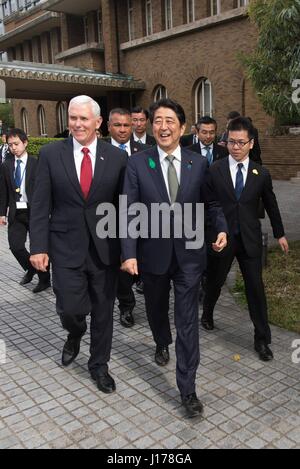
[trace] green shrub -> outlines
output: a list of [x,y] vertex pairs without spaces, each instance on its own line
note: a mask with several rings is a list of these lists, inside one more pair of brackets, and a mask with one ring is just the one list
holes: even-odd
[[48,138],[38,137],[29,137],[29,144],[27,149],[28,153],[29,154],[33,156],[38,156],[41,148],[43,146],[50,143],[54,143],[58,141],[63,139]]

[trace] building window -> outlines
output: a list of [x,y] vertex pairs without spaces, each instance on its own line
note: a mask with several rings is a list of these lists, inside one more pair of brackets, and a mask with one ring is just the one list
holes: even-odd
[[46,137],[47,136],[46,121],[45,109],[44,108],[41,104],[38,108],[38,120],[39,130],[40,136]]
[[84,16],[83,19],[84,36],[84,39],[86,45],[89,41],[89,27],[88,16]]
[[128,29],[129,41],[131,41],[133,40],[135,35],[134,32],[134,17],[133,4],[133,0],[127,0],[128,16]]
[[221,0],[210,0],[211,6],[211,13],[210,11],[211,16],[213,16],[217,15],[221,13]]
[[165,29],[168,30],[173,28],[173,15],[172,4],[172,0],[165,0]]
[[187,18],[187,23],[191,23],[195,21],[195,0],[186,0]]
[[249,1],[247,0],[237,0],[237,8],[243,7],[247,5],[248,5]]
[[152,5],[152,0],[145,0],[145,7],[146,25],[146,35],[149,36],[153,34],[153,24]]
[[21,113],[21,122],[22,128],[28,137],[29,133],[29,128],[28,111],[25,109],[27,108],[22,108]]
[[206,78],[201,78],[197,84],[195,90],[195,123],[203,116],[207,115],[212,117],[213,113],[213,103],[212,86],[210,81]]
[[103,41],[102,16],[102,10],[100,9],[98,9],[96,13],[96,26],[95,31],[96,29],[96,35],[97,39],[96,39],[98,43],[102,43]]
[[159,86],[155,87],[153,94],[153,98],[154,102],[156,102],[160,100],[168,97],[168,93],[166,87],[162,85],[157,85]]
[[67,106],[65,102],[59,102],[57,106],[57,129],[59,134],[63,133],[67,128]]

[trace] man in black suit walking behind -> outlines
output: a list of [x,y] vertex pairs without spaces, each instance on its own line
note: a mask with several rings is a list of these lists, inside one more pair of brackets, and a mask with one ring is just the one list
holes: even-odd
[[[33,196],[34,183],[36,179],[37,159],[27,154],[28,139],[27,136],[22,129],[11,129],[7,136],[7,141],[11,156],[2,164],[1,170],[2,174],[0,188],[0,225],[6,225],[6,218],[8,210],[8,238],[10,249],[17,260],[26,273],[19,285],[25,285],[30,283],[37,272],[32,266],[30,262],[30,255],[25,246],[29,230],[29,224],[30,212]],[[37,286],[33,289],[33,293],[38,293],[43,291],[50,287],[50,276],[49,272],[38,272],[39,282]]]
[[127,162],[127,154],[96,138],[96,129],[100,128],[102,122],[100,106],[88,96],[80,96],[71,100],[69,107],[69,126],[72,136],[66,140],[43,147],[41,151],[31,217],[31,262],[37,270],[46,271],[50,257],[53,264],[53,285],[57,301],[57,310],[63,326],[70,333],[63,349],[62,360],[63,366],[68,366],[74,361],[80,350],[80,342],[87,329],[86,317],[91,313],[91,338],[89,370],[99,390],[105,393],[113,393],[116,388],[114,379],[109,375],[108,366],[111,351],[113,327],[113,312],[117,279],[120,263],[120,250],[119,241],[115,236],[99,237],[97,233],[97,226],[103,217],[97,210],[101,204],[111,204],[117,206],[122,184],[122,178]]
[[250,316],[255,328],[254,346],[261,360],[266,361],[272,360],[273,354],[269,346],[271,342],[271,333],[268,321],[267,306],[262,276],[262,233],[259,218],[259,204],[262,199],[271,222],[274,235],[284,253],[288,253],[288,243],[286,239],[280,213],[272,185],[271,177],[267,169],[249,159],[249,154],[254,144],[254,138],[255,134],[252,125],[248,119],[240,117],[230,121],[228,128],[228,143],[229,157],[216,162],[210,169],[211,185],[217,195],[223,209],[229,228],[229,242],[227,248],[221,253],[209,252],[206,291],[203,306],[202,326],[207,330],[214,330],[213,311],[235,256],[239,263],[244,280]]
[[213,163],[219,159],[226,157],[228,154],[227,149],[224,148],[217,144],[216,140],[217,134],[217,123],[214,119],[209,116],[204,116],[198,121],[197,126],[198,143],[197,143],[187,148],[190,150],[198,153],[207,158],[209,166]]

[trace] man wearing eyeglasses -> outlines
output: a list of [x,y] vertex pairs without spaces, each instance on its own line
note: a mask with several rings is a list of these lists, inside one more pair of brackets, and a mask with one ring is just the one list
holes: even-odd
[[187,148],[190,150],[200,154],[206,158],[208,162],[209,166],[211,166],[211,164],[219,159],[226,157],[228,154],[227,149],[221,146],[216,143],[217,129],[217,123],[214,119],[209,116],[204,116],[198,121],[197,126],[197,130],[198,142]]
[[[203,306],[202,326],[209,331],[214,329],[213,311],[234,259],[237,259],[244,279],[249,312],[255,329],[254,346],[257,353],[262,361],[269,361],[273,359],[273,354],[269,346],[271,342],[271,332],[268,322],[267,304],[262,277],[262,234],[258,211],[260,199],[262,199],[271,222],[273,233],[284,253],[288,253],[289,248],[276,198],[273,190],[271,177],[267,169],[249,159],[249,153],[254,144],[254,130],[250,120],[240,117],[229,123],[228,130],[228,146],[229,156],[215,163],[210,169],[211,180],[208,184],[208,189],[215,191],[222,207],[229,227],[229,242],[227,248],[220,253],[210,252],[208,258],[207,283]],[[213,232],[207,236],[215,236]]]

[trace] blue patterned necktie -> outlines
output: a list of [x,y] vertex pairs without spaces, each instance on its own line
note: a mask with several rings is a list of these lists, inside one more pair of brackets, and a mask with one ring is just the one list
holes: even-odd
[[21,165],[22,161],[21,160],[17,160],[17,166],[15,172],[14,180],[15,182],[16,188],[19,189],[21,188],[21,181],[22,183],[21,174]]
[[119,148],[124,151],[126,151],[126,144],[119,144]]
[[208,161],[209,166],[211,166],[211,165],[213,161],[213,157],[211,152],[211,148],[210,146],[206,146],[205,149],[207,153],[206,152],[206,157]]
[[244,187],[244,180],[242,170],[244,167],[243,163],[240,163],[237,165],[238,169],[236,179],[235,192],[237,200],[239,200],[243,191]]

